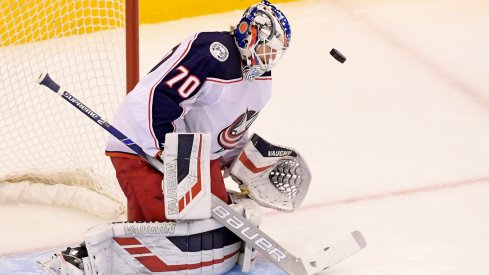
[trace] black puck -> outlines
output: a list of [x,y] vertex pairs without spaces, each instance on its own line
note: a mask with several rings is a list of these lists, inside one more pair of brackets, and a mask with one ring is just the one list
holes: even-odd
[[331,56],[333,56],[338,62],[343,63],[347,60],[346,59],[344,55],[342,54],[337,50],[333,48],[330,52]]

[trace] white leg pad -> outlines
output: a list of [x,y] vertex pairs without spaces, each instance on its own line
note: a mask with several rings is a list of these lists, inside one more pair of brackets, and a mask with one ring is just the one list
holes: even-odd
[[[240,213],[254,225],[258,227],[261,223],[263,215],[262,210],[258,203],[246,196],[235,192],[230,191],[229,194],[233,204],[230,205],[239,213]],[[254,268],[256,260],[256,256],[257,252],[253,249],[251,245],[243,242],[238,262],[240,266],[242,272],[248,273]]]
[[237,262],[242,241],[212,218],[193,222],[137,223],[122,223],[101,225],[89,230],[85,237],[85,241],[89,256],[86,271],[90,270],[91,274],[195,274],[222,274],[230,270]]
[[251,245],[247,243],[243,243],[242,246],[242,251],[241,251],[239,256],[238,263],[240,267],[242,272],[247,273],[248,273],[254,268],[256,260],[256,250],[253,249]]

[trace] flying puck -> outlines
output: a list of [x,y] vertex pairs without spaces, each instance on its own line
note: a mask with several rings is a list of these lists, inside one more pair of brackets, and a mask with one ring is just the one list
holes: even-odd
[[337,50],[333,48],[330,52],[331,56],[333,56],[338,62],[343,63],[347,60],[346,59],[344,55],[342,54]]

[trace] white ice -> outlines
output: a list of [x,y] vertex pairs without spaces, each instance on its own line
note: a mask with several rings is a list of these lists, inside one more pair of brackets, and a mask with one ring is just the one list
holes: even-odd
[[[323,274],[385,274],[428,275],[489,274],[489,1],[433,0],[390,1],[334,0],[316,1],[309,0],[280,5],[290,20],[293,34],[291,48],[274,71],[274,97],[251,128],[271,142],[294,147],[304,155],[313,173],[313,182],[302,208],[291,215],[268,210],[261,228],[296,255],[313,251],[353,230],[360,230],[367,238],[368,248]],[[76,243],[87,228],[105,221],[83,213],[45,206],[1,205],[0,210],[0,255]],[[241,12],[236,12],[141,26],[141,73],[147,72],[174,45],[195,31],[225,30],[239,18]],[[328,54],[333,47],[340,50],[348,59],[341,65]]]

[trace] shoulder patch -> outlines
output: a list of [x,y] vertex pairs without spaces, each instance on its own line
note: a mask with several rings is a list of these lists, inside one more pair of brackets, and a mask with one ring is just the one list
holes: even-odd
[[227,60],[229,56],[229,52],[227,48],[222,44],[219,42],[213,42],[210,46],[210,52],[215,58],[221,62],[223,62]]

